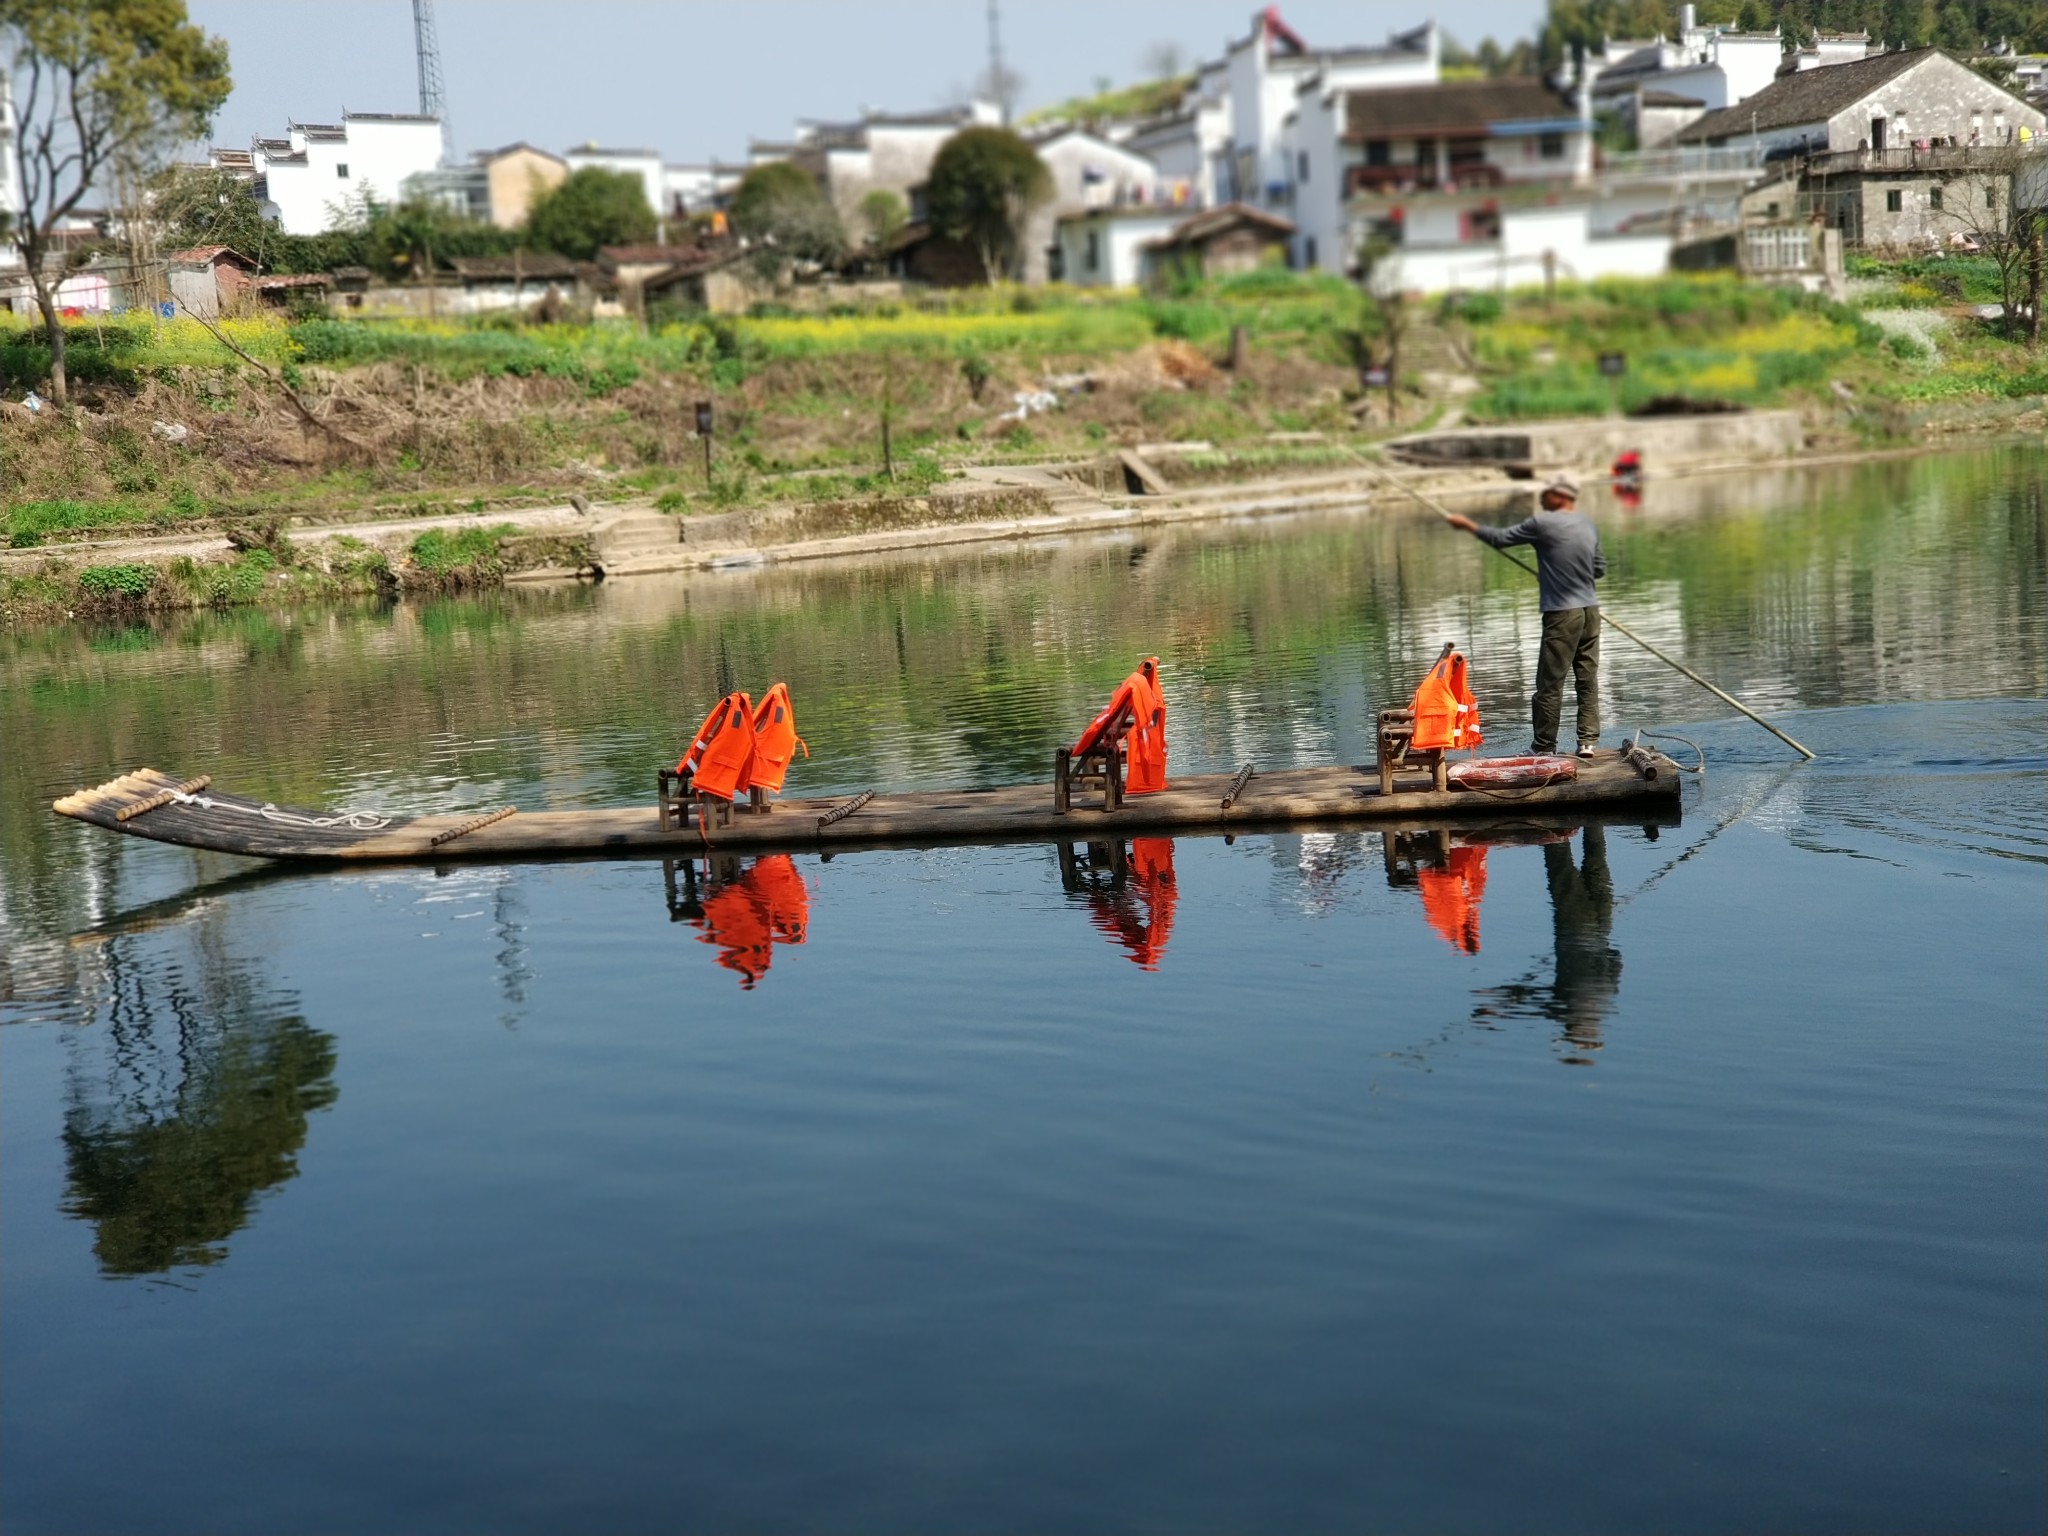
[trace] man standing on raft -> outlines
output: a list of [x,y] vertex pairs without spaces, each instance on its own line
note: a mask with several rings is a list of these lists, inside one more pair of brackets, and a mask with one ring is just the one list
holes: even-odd
[[1449,515],[1446,522],[1498,549],[1525,544],[1533,546],[1538,558],[1542,635],[1532,707],[1533,753],[1548,754],[1556,751],[1564,679],[1568,671],[1574,680],[1577,703],[1577,754],[1584,759],[1594,755],[1599,731],[1598,675],[1601,616],[1594,584],[1607,570],[1596,526],[1577,510],[1578,486],[1569,476],[1558,475],[1542,489],[1539,512],[1509,528],[1483,526],[1463,516]]

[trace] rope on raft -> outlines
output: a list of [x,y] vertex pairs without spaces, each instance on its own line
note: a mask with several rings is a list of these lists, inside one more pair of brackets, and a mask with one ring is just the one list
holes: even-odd
[[216,800],[206,795],[165,791],[178,804],[210,810],[231,810],[259,816],[274,823],[310,829],[344,828],[360,831],[380,830],[390,825],[392,819],[361,811],[347,811],[328,816],[310,816],[280,809],[270,802],[258,807]]

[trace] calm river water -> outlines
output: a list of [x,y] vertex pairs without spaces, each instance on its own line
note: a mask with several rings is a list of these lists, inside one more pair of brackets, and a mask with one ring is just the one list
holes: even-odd
[[1532,582],[1473,543],[1409,513],[1336,514],[361,611],[228,616],[0,641],[0,1491],[8,1532],[900,1531],[2032,1531],[2048,1503],[2048,1101],[2042,1078],[2048,911],[2048,453],[2010,448],[1918,461],[1654,485],[1639,511],[1600,502],[1616,614],[1776,716],[1821,754],[1810,766],[1613,636],[1604,673],[1611,726],[1676,729],[1706,751],[1677,826],[1624,821],[1493,843],[1343,830],[1138,843],[1121,872],[1039,846],[850,854],[671,869],[653,860],[302,874],[115,837],[50,816],[50,797],[144,763],[292,804],[413,811],[636,801],[720,688],[789,681],[810,751],[793,792],[1033,781],[1140,654],[1163,657],[1174,771],[1368,759],[1370,712],[1405,696],[1444,639],[1468,647],[1494,744],[1518,748],[1537,623]]

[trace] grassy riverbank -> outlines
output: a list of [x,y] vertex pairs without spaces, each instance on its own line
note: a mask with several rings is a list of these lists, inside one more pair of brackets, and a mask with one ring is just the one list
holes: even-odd
[[[504,563],[493,554],[437,571],[434,556],[279,559],[269,524],[473,513],[566,501],[639,502],[679,516],[783,504],[922,496],[971,465],[1099,456],[1114,446],[1197,438],[1215,446],[1214,478],[1278,471],[1273,455],[1325,453],[1454,416],[1481,423],[1635,409],[1672,397],[1802,409],[1815,440],[1839,447],[1907,442],[1944,428],[2012,430],[2048,391],[2048,361],[1971,315],[1983,278],[1966,259],[1864,271],[1854,305],[1712,277],[1612,282],[1409,305],[1397,418],[1358,386],[1358,359],[1385,349],[1381,319],[1341,280],[1269,270],[1168,295],[978,289],[844,314],[701,317],[658,326],[257,319],[229,322],[222,341],[193,320],[76,322],[68,335],[78,409],[31,414],[9,403],[0,445],[0,543],[58,553],[78,538],[232,530],[243,547],[229,563],[109,577],[82,563],[1,578],[0,611],[90,613],[114,605],[222,605],[384,589],[411,581],[488,582]],[[34,331],[0,321],[0,386],[11,401],[42,382],[48,359]],[[694,428],[700,400],[716,417],[710,475]],[[1275,449],[1272,435],[1321,432],[1332,447]],[[1628,357],[1618,381],[1600,374],[1601,354]]]

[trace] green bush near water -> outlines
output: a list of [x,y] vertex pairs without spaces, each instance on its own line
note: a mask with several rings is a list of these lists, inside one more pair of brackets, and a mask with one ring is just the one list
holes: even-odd
[[488,527],[467,527],[453,530],[431,529],[418,536],[409,547],[408,553],[413,564],[426,573],[439,577],[491,567],[497,563],[503,541],[519,532],[513,525],[501,524]]
[[87,567],[78,577],[80,589],[93,596],[104,599],[137,601],[146,596],[156,585],[159,575],[155,568],[144,564],[125,563],[116,565]]

